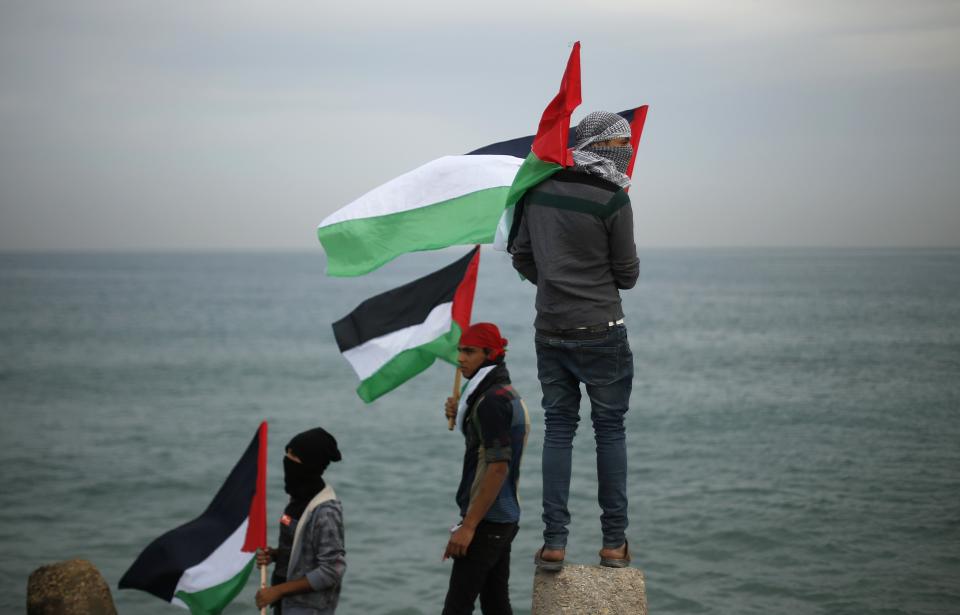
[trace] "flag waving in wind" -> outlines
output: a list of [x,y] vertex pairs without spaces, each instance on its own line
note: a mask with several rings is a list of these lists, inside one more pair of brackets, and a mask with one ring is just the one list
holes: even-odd
[[143,590],[171,603],[190,609],[192,615],[218,615],[243,588],[255,563],[255,550],[266,546],[266,475],[267,423],[263,422],[249,445],[207,508],[199,517],[164,534],[148,545],[120,580],[119,587]]
[[[577,41],[571,51],[558,93],[544,111],[536,134],[499,142],[476,149],[464,155],[441,157],[385,183],[328,216],[319,225],[317,235],[327,254],[327,274],[333,276],[354,276],[366,274],[406,252],[438,249],[454,245],[493,243],[499,250],[504,248],[512,217],[505,209],[515,203],[526,190],[572,161],[569,150],[571,113],[580,104],[580,45]],[[619,112],[631,123],[635,157],[646,110],[645,106]],[[632,173],[632,159],[627,175]]]
[[457,347],[461,332],[469,326],[479,263],[480,247],[476,246],[470,253],[438,271],[366,300],[349,314],[332,325],[339,349],[362,381],[356,392],[366,403],[372,401],[428,368],[438,357],[455,365],[457,361]]
[[[527,152],[523,152],[519,157],[491,151],[460,156],[448,156],[432,161],[377,188],[326,218],[318,227],[318,236],[327,253],[327,274],[335,276],[363,275],[405,252],[436,249],[452,245],[493,242],[514,179],[522,165],[529,166],[523,159]],[[565,151],[571,102],[562,91],[541,120],[537,149],[548,152]],[[574,46],[563,83],[571,92],[575,91],[578,105],[580,86],[578,41]]]

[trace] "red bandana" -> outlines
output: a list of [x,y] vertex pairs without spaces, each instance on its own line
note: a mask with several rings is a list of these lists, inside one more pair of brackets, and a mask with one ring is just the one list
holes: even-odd
[[489,349],[490,351],[488,358],[494,360],[502,356],[508,343],[508,339],[502,338],[499,330],[496,325],[489,323],[476,323],[468,328],[461,336],[460,341],[460,345]]

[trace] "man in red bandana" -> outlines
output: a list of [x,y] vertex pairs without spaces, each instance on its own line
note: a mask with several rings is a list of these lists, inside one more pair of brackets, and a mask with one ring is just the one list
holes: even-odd
[[484,615],[508,615],[512,613],[508,590],[511,544],[517,532],[520,510],[517,495],[520,464],[530,426],[528,411],[518,393],[514,390],[504,361],[507,343],[496,326],[490,323],[476,323],[461,335],[458,360],[461,372],[468,381],[459,401],[452,397],[447,399],[445,411],[448,418],[456,418],[466,444],[461,482],[456,495],[462,521],[453,528],[443,558],[453,557],[454,561],[449,587],[442,613],[448,615],[471,614],[478,594]]

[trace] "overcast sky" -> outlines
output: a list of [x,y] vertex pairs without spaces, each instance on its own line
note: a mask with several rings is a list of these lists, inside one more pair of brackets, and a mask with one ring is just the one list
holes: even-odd
[[210,2],[0,0],[0,250],[103,249],[319,249],[314,229],[323,217],[379,184],[438,156],[465,152],[491,142],[534,132],[542,109],[555,93],[573,40],[582,40],[583,103],[573,120],[592,110],[651,105],[631,191],[640,246],[960,246],[960,2],[901,0],[687,0],[591,2],[310,1]]

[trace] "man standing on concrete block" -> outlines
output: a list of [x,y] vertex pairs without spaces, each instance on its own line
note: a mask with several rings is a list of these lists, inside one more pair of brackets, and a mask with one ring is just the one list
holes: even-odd
[[454,562],[442,615],[473,614],[475,601],[479,595],[483,615],[510,615],[512,611],[509,594],[511,544],[517,532],[520,512],[517,493],[521,461],[530,426],[527,409],[519,395],[512,387],[504,359],[507,340],[502,338],[499,329],[491,323],[475,323],[460,336],[458,362],[463,375],[469,382],[460,400],[448,397],[445,409],[448,418],[454,418],[464,435],[466,444],[461,481],[456,497],[462,521],[453,528],[443,558],[452,557]]
[[518,204],[519,223],[510,248],[515,269],[537,286],[535,336],[539,378],[542,387],[545,424],[543,455],[543,499],[544,545],[534,559],[542,570],[558,570],[563,565],[570,518],[568,503],[573,438],[579,421],[580,383],[584,383],[590,400],[597,454],[598,494],[603,540],[599,563],[618,568],[629,565],[630,557],[625,531],[628,524],[624,416],[628,409],[633,377],[633,359],[627,338],[619,290],[634,287],[640,270],[634,240],[632,208],[626,190],[631,181],[626,174],[632,155],[630,124],[619,115],[601,111],[588,114],[575,129],[574,166],[558,172],[528,191]]

